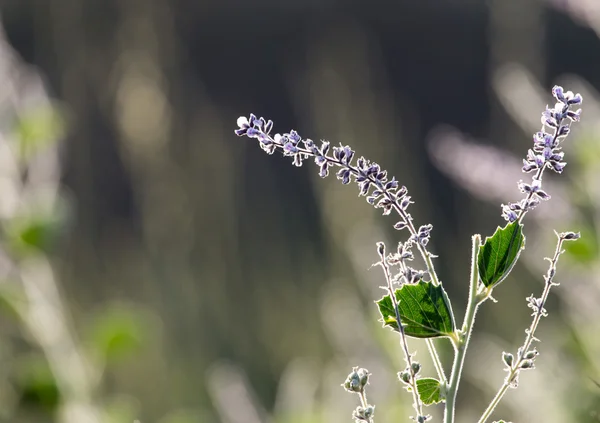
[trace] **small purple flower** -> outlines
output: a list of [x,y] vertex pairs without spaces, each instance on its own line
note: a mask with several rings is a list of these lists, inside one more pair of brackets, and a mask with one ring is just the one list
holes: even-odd
[[408,206],[412,203],[411,198],[410,196],[405,196],[402,200],[400,204],[400,207],[404,210],[406,210]]
[[323,178],[327,177],[329,174],[329,164],[328,162],[324,162],[320,167],[319,176]]
[[342,169],[338,171],[337,176],[338,179],[342,180],[342,182],[344,185],[349,184],[350,180],[351,172],[351,170],[346,168],[342,168]]
[[570,111],[570,109],[567,113],[567,117],[573,122],[579,122],[580,120],[581,113],[581,109],[579,109],[575,111]]
[[363,181],[359,183],[359,196],[366,196],[368,193],[370,186],[370,182],[368,181]]
[[250,127],[250,124],[247,118],[243,116],[242,116],[237,119],[237,121],[238,129],[234,131],[236,135],[241,136],[246,135],[247,131]]
[[544,126],[545,125],[552,127],[557,127],[558,125],[556,120],[554,116],[554,110],[552,109],[546,108],[546,110],[542,113],[541,122]]
[[532,171],[537,169],[538,167],[535,163],[531,163],[524,159],[523,160],[523,165],[524,163],[522,170],[524,173],[528,173]]
[[387,190],[394,189],[398,188],[398,182],[394,179],[396,178],[391,178],[393,179],[385,184],[385,189]]
[[[568,126],[564,125],[563,125],[559,128],[557,136],[558,135],[560,137],[566,137],[570,133],[570,129]],[[554,146],[550,146],[553,147],[554,149]]]
[[295,145],[297,145],[301,139],[300,135],[294,130],[291,130],[288,136],[291,142]]
[[567,163],[565,162],[552,162],[550,163],[551,167],[550,168],[557,173],[561,174],[563,170]]
[[351,162],[353,157],[355,153],[349,146],[344,146],[343,149],[343,163],[348,164]]
[[259,138],[259,137],[261,133],[259,130],[254,127],[251,127],[246,130],[246,134],[244,134],[250,138]]
[[582,96],[578,93],[577,93],[570,99],[566,102],[570,105],[579,104],[582,102]]
[[400,216],[402,220],[395,225],[396,229],[408,228],[417,246],[423,255],[430,255],[425,249],[430,237],[431,225],[420,226],[418,233],[412,223],[412,216],[406,211],[412,202],[405,186],[400,186],[395,178],[388,179],[388,173],[376,163],[359,156],[355,164],[352,163],[356,153],[348,146],[341,145],[332,147],[329,142],[322,140],[320,146],[310,139],[304,139],[293,129],[289,133],[270,135],[274,123],[251,114],[248,118],[240,117],[237,122],[239,128],[234,132],[239,136],[245,135],[250,138],[258,139],[260,147],[270,155],[277,149],[285,156],[291,157],[295,166],[301,166],[306,158],[313,158],[315,163],[319,168],[319,176],[324,177],[328,176],[331,166],[336,168],[336,176],[344,184],[355,182],[359,188],[359,196],[365,196],[368,203],[378,208],[382,208],[384,216],[395,210]]
[[552,90],[552,93],[555,98],[559,101],[564,103],[565,101],[564,91],[562,87],[558,86],[554,86]]
[[542,155],[536,155],[535,158],[535,163],[539,169],[540,168],[543,167],[545,163],[546,158]]
[[[518,187],[526,196],[521,202],[502,205],[502,216],[510,222],[520,220],[524,214],[536,207],[540,201],[550,199],[550,195],[541,189],[543,172],[547,167],[558,173],[562,172],[566,165],[560,143],[570,134],[570,123],[562,124],[567,119],[571,122],[580,121],[581,109],[574,111],[570,110],[570,106],[574,104],[580,104],[582,100],[581,95],[569,91],[565,92],[561,86],[555,86],[552,90],[552,94],[559,102],[552,108],[547,107],[542,114],[541,121],[544,126],[541,131],[535,133],[533,138],[534,144],[533,148],[528,150],[527,155],[523,162],[522,172],[527,173],[536,172],[531,185],[519,180]],[[551,128],[550,133],[545,131],[546,126]]]
[[297,153],[298,152],[298,148],[291,142],[288,142],[283,146],[283,150],[285,155],[293,155]]
[[502,205],[502,215],[507,221],[512,222],[516,221],[518,217],[517,213],[510,208],[510,207],[506,205]]

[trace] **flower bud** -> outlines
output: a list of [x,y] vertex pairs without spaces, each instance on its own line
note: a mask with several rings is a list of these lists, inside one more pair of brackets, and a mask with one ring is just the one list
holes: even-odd
[[510,367],[511,367],[513,363],[514,357],[511,353],[503,352],[502,358],[503,356],[503,361]]
[[361,368],[357,371],[361,387],[365,387],[368,383],[368,379],[370,375],[370,374],[367,369]]
[[534,368],[534,364],[532,360],[530,359],[526,359],[528,360],[524,360],[519,367],[522,369],[530,369]]
[[398,375],[399,379],[403,382],[406,383],[410,383],[411,379],[411,376],[409,372],[405,370],[406,371],[399,372]]
[[562,238],[565,240],[576,240],[580,238],[580,233],[570,232],[560,233],[561,238]]
[[342,386],[348,391],[352,393],[359,393],[364,391],[364,387],[368,384],[368,379],[370,375],[367,369],[356,367],[354,367],[351,373],[347,377],[343,385]]
[[524,358],[530,360],[534,359],[537,355],[539,355],[538,351],[534,349],[534,350],[529,351],[525,354]]
[[358,367],[354,367],[352,372],[347,376],[346,380],[342,386],[349,392],[356,393],[363,391],[363,386],[361,383],[361,379],[358,373]]
[[369,405],[365,406],[367,407],[358,406],[353,412],[352,416],[355,420],[357,422],[370,422],[372,418],[374,415],[374,408],[376,407]]
[[411,368],[413,375],[417,375],[421,369],[421,365],[420,363],[415,361],[415,362],[412,363]]

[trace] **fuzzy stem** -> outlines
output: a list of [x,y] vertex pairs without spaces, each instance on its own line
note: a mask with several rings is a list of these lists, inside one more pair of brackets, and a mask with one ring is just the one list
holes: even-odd
[[550,265],[546,276],[544,289],[541,297],[539,306],[534,307],[533,320],[530,326],[526,331],[527,335],[524,343],[519,349],[518,355],[510,367],[509,372],[505,379],[503,384],[477,423],[485,423],[510,387],[516,387],[516,382],[519,374],[522,369],[522,365],[525,360],[525,355],[528,351],[533,341],[536,339],[534,335],[542,318],[546,313],[544,309],[551,287],[558,284],[553,282],[553,278],[556,272],[556,266],[559,256],[563,253],[562,245],[565,240],[564,234],[558,235],[558,240],[553,258],[549,259]]
[[425,340],[429,351],[440,382],[440,383],[444,384],[448,382],[447,381],[443,367],[439,356],[436,350],[434,345],[433,340],[429,338]]
[[472,261],[470,283],[470,289],[467,310],[459,337],[458,341],[453,344],[455,348],[455,355],[449,384],[446,399],[446,405],[444,415],[444,423],[454,423],[456,395],[458,390],[465,358],[478,306],[484,300],[478,296],[477,291],[479,279],[477,261],[477,256],[481,242],[481,237],[475,234],[472,238]]
[[[363,391],[359,392],[359,397],[361,404],[362,407],[365,408],[368,406],[368,401],[367,399],[365,390],[361,390]],[[375,422],[374,421],[373,418],[369,418],[368,422],[371,423]]]
[[393,285],[388,263],[387,263],[385,255],[385,249],[383,243],[379,243],[379,252],[381,259],[380,264],[383,270],[387,284],[387,289],[394,308],[396,320],[399,329],[400,337],[400,343],[403,350],[405,362],[406,362],[408,372],[410,373],[410,380],[409,384],[413,395],[413,406],[418,416],[423,416],[422,404],[418,392],[416,382],[416,375],[412,368],[412,357],[409,351],[407,339],[402,323],[398,307],[398,303],[394,293]]

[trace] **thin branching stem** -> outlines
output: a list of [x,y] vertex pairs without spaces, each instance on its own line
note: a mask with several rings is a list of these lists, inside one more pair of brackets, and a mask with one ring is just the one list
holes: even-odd
[[446,397],[446,405],[444,415],[444,423],[454,423],[455,411],[456,394],[458,390],[467,350],[476,315],[477,309],[483,300],[479,297],[477,291],[479,284],[479,278],[477,262],[477,256],[481,242],[481,237],[475,234],[472,238],[472,256],[469,297],[467,309],[462,328],[458,341],[453,344],[455,348],[455,353],[451,376]]
[[413,365],[412,356],[409,350],[407,339],[402,323],[398,306],[398,302],[395,296],[394,291],[392,278],[385,254],[385,248],[383,243],[378,243],[381,260],[379,263],[383,270],[387,285],[387,289],[393,306],[400,335],[400,343],[404,354],[404,358],[410,378],[409,382],[413,398],[413,406],[418,416],[423,416],[423,407],[418,393],[416,381],[416,375],[413,370]]
[[[556,267],[559,257],[564,251],[562,248],[564,241],[572,239],[577,239],[578,235],[566,233],[561,234],[557,234],[558,239],[553,259],[547,258],[550,263],[549,268],[545,277],[545,286],[541,297],[537,300],[530,297],[530,307],[534,309],[532,314],[533,318],[531,325],[526,331],[527,336],[523,344],[518,350],[517,356],[508,369],[508,373],[502,385],[477,423],[485,423],[510,387],[516,387],[520,371],[533,366],[533,359],[538,352],[532,352],[532,360],[526,357],[535,338],[535,333],[538,327],[542,317],[546,316],[546,311],[544,307],[550,292],[551,287],[559,285],[553,281],[556,271]],[[526,367],[523,363],[527,363]]]

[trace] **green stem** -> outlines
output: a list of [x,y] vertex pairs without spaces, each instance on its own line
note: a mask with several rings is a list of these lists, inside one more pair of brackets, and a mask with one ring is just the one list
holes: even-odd
[[565,238],[559,234],[559,237],[553,258],[549,259],[550,265],[545,280],[545,285],[541,298],[541,305],[534,311],[534,318],[528,330],[526,330],[527,335],[524,344],[519,350],[520,351],[510,368],[509,372],[503,384],[477,423],[485,423],[497,406],[509,388],[514,382],[522,369],[521,365],[525,359],[525,355],[528,351],[535,337],[535,333],[543,316],[545,315],[544,306],[548,298],[551,287],[557,284],[553,282],[559,256],[563,253],[562,246]]
[[[416,245],[425,263],[427,270],[431,276],[431,280],[434,286],[441,285],[435,269],[431,256],[424,246],[417,242]],[[447,380],[439,355],[435,346],[431,339],[426,339],[427,346],[432,360],[436,369],[440,382],[445,383]],[[417,236],[417,231],[413,224],[412,219],[406,212],[393,201],[392,200],[393,207],[407,225],[412,236]],[[386,193],[389,199],[393,200],[391,196]]]
[[418,418],[423,417],[423,408],[421,400],[418,393],[416,381],[416,374],[412,369],[412,357],[409,350],[406,336],[398,307],[398,303],[393,288],[392,279],[387,261],[386,262],[385,247],[383,243],[378,243],[379,251],[381,260],[380,264],[383,270],[387,284],[387,288],[395,313],[396,320],[400,335],[400,342],[408,372],[410,372],[410,381],[408,382],[413,398],[413,406]]
[[437,353],[433,340],[428,338],[426,341],[432,360],[440,381],[443,384],[447,383],[447,381],[443,367],[440,358]]
[[[497,406],[510,386],[510,384],[505,381],[502,386],[493,399],[481,417],[478,422],[481,423],[486,422]],[[513,375],[511,371],[511,375],[508,377],[514,377],[514,373]]]
[[458,341],[453,343],[455,350],[455,355],[450,380],[446,397],[446,405],[444,415],[444,423],[454,423],[456,395],[458,390],[467,349],[478,306],[483,301],[477,294],[478,284],[479,280],[477,264],[477,256],[481,242],[481,237],[475,234],[472,238],[472,259],[469,300],[465,317],[462,329],[459,334]]

